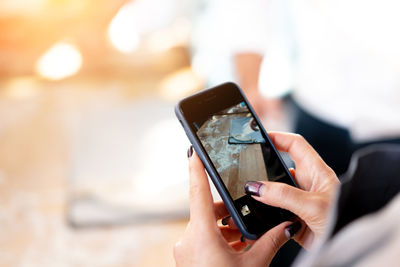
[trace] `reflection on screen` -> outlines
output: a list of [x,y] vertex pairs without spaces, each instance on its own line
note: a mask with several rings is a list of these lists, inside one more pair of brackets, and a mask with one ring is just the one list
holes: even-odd
[[290,182],[290,180],[276,155],[263,135],[257,123],[248,108],[244,101],[227,109],[221,111],[213,115],[203,122],[194,122],[193,124],[197,130],[197,134],[215,167],[229,192],[233,200],[237,200],[245,196],[244,190],[244,186],[247,181],[271,180],[274,181]]

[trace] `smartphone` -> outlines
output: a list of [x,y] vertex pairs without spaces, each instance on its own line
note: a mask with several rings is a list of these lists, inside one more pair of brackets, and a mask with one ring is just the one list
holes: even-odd
[[247,181],[258,181],[267,180],[286,183],[295,187],[296,185],[291,175],[245,96],[239,87],[233,83],[226,83],[188,97],[180,101],[175,108],[175,112],[196,152],[202,161],[209,175],[234,221],[245,238],[254,240],[270,229],[282,222],[295,219],[295,215],[289,211],[267,205],[255,200],[244,192],[244,186]]

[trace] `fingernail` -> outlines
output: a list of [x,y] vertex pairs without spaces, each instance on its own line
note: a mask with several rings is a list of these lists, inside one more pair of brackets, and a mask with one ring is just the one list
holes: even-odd
[[245,239],[243,235],[240,237],[240,240],[243,244],[245,241]]
[[246,194],[257,196],[262,196],[264,192],[263,187],[264,189],[264,184],[259,182],[254,181],[250,181],[245,184],[244,189]]
[[301,229],[301,225],[300,221],[296,221],[285,228],[285,234],[287,238],[291,238]]
[[231,216],[228,216],[224,217],[221,221],[222,225],[228,225],[228,221]]
[[193,154],[193,149],[192,145],[191,145],[188,150],[187,153],[187,157],[190,158]]

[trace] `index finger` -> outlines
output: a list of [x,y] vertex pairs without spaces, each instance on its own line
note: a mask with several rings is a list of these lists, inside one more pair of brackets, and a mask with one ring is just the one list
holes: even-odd
[[214,205],[209,185],[208,178],[205,172],[203,164],[195,152],[189,159],[189,165],[190,187],[189,195],[190,203],[190,220],[194,223],[211,222],[215,224],[215,218]]
[[217,201],[219,202],[214,202],[214,209],[215,219],[218,220],[223,218],[230,214],[226,207],[223,201]]

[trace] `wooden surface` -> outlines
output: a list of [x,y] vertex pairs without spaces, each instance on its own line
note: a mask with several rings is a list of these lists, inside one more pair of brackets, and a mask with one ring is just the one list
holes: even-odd
[[239,173],[237,183],[237,188],[241,189],[237,194],[243,195],[243,190],[244,186],[247,181],[260,181],[268,179],[264,159],[262,153],[260,144],[251,144],[243,148],[240,154],[239,163]]
[[[218,171],[223,181],[229,192],[236,192],[236,184],[238,177],[238,161],[240,153],[240,150],[232,150],[232,148],[237,148],[241,145],[228,145],[230,122],[233,117],[240,117],[244,115],[231,115],[225,116],[216,116],[217,120],[215,122],[211,119],[205,122],[199,130],[198,132],[205,148],[213,162],[214,166]],[[234,199],[235,195],[231,193]]]
[[215,116],[216,119],[210,119],[203,124],[198,131],[200,139],[204,142],[205,149],[209,154],[216,168],[219,172],[222,179],[233,199],[237,199],[244,195],[244,184],[250,180],[254,181],[267,179],[267,174],[262,153],[260,144],[230,144],[228,143],[231,120],[235,118],[242,118],[247,116],[247,112],[243,114],[236,114],[220,116]]

